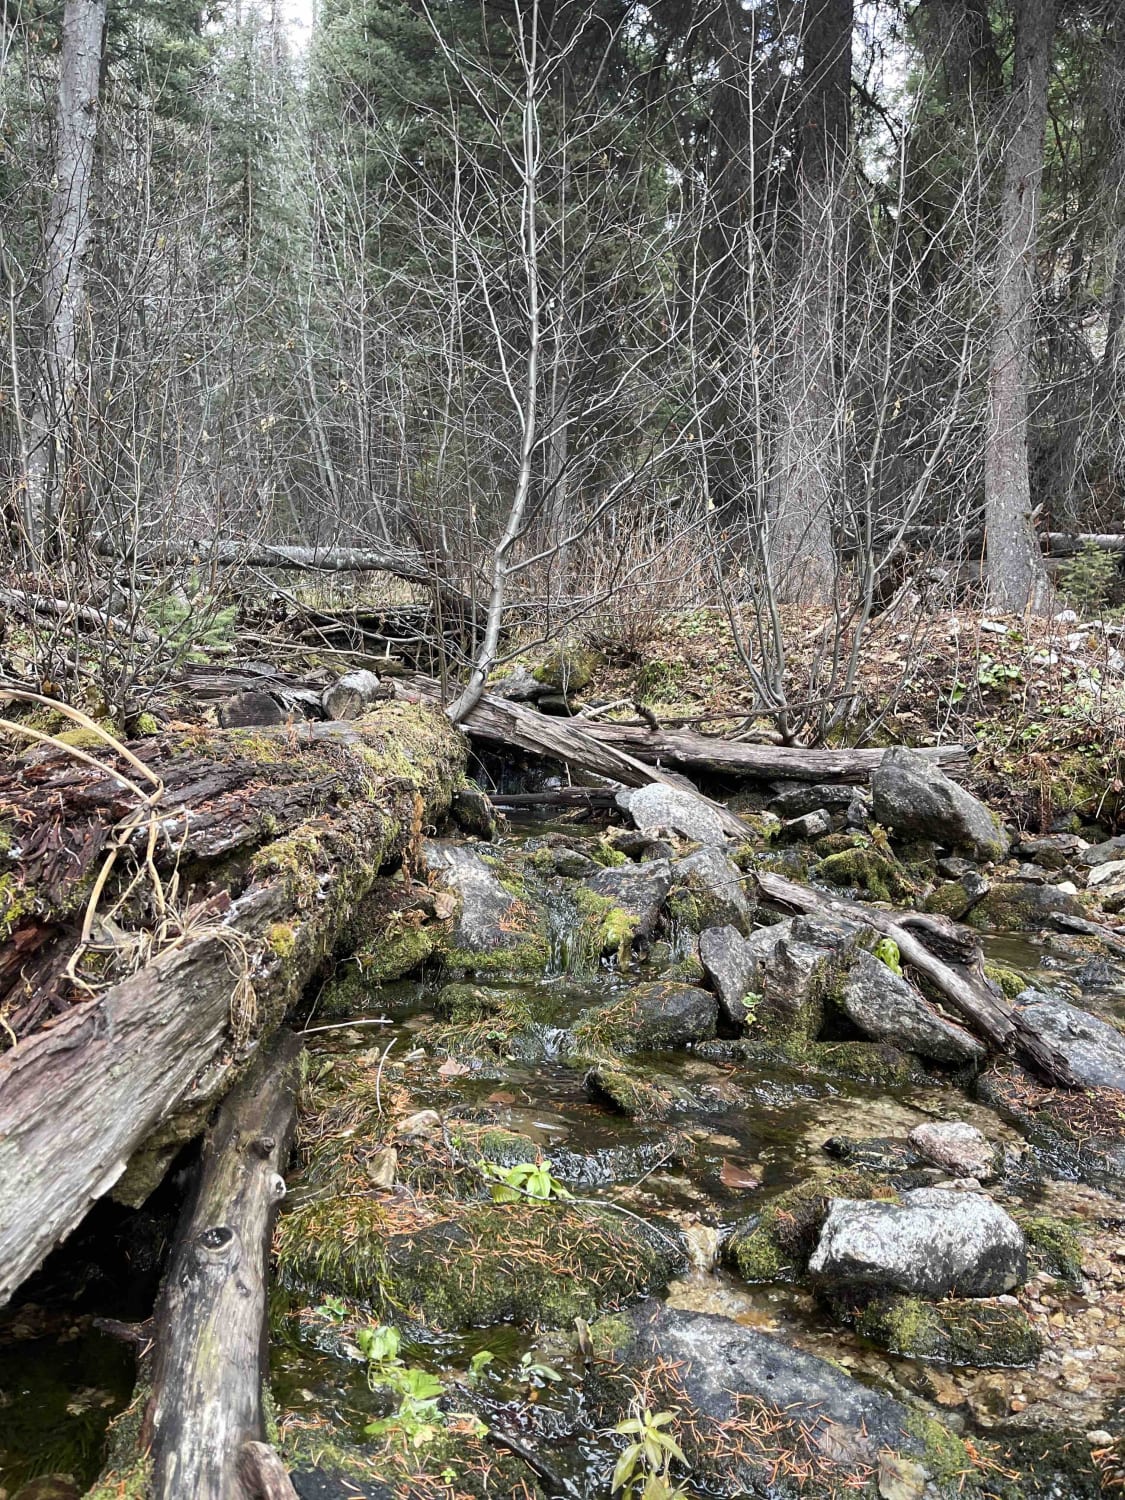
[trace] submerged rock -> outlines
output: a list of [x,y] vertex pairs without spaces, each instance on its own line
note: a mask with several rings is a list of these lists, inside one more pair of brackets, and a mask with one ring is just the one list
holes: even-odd
[[977,1299],[946,1299],[939,1302],[899,1295],[878,1295],[860,1307],[850,1307],[845,1300],[836,1299],[836,1312],[866,1337],[893,1353],[912,1358],[938,1360],[950,1364],[974,1367],[1034,1365],[1043,1349],[1042,1339],[1021,1307],[1011,1299],[999,1303]]
[[1028,990],[1020,997],[1019,1008],[1021,1018],[1040,1038],[1060,1051],[1081,1083],[1088,1087],[1125,1090],[1125,1035],[1114,1026],[1052,994]]
[[1008,1214],[984,1194],[937,1188],[919,1188],[903,1194],[898,1203],[833,1199],[808,1270],[822,1282],[872,1286],[932,1297],[952,1295],[986,1297],[1009,1291],[1027,1278],[1027,1249],[1024,1234]]
[[663,979],[632,987],[621,999],[607,1006],[585,1012],[574,1025],[574,1038],[578,1050],[629,1052],[673,1049],[715,1037],[719,1008],[714,994],[697,986]]
[[909,1141],[924,1157],[958,1177],[972,1177],[983,1183],[997,1174],[999,1153],[977,1128],[966,1122],[927,1122],[911,1130]]
[[873,815],[877,821],[902,836],[931,839],[941,844],[968,850],[977,858],[993,860],[1005,858],[1010,842],[996,815],[926,758],[903,746],[887,749],[871,777]]
[[645,832],[657,832],[665,830],[700,844],[722,847],[727,841],[719,813],[698,797],[685,790],[662,783],[654,783],[642,787],[622,789],[616,796],[617,805],[629,814],[638,829]]
[[859,1030],[874,1040],[885,1041],[929,1059],[958,1064],[982,1061],[986,1053],[984,1045],[966,1029],[941,1015],[912,984],[870,953],[860,951],[856,956],[836,997],[839,1007]]

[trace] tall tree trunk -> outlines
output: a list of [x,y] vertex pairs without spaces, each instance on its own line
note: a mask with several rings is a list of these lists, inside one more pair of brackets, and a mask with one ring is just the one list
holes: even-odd
[[985,452],[985,505],[987,580],[992,605],[1017,612],[1046,610],[1050,604],[1050,589],[1031,518],[1028,448],[1028,405],[1031,380],[1037,232],[1048,87],[1057,0],[1017,0],[1014,68],[1000,208],[1000,239],[995,276],[995,317],[989,379],[989,423]]
[[828,602],[836,588],[835,511],[842,481],[838,442],[834,360],[840,302],[839,283],[847,258],[840,245],[841,211],[848,165],[854,0],[806,0],[802,31],[803,77],[798,194],[799,257],[789,351],[782,383],[769,536],[770,567],[778,597],[785,602]]
[[106,0],[66,0],[62,26],[56,120],[56,156],[46,228],[43,285],[44,352],[43,379],[32,417],[32,437],[28,464],[25,517],[27,540],[34,556],[39,558],[60,530],[73,445],[76,399],[81,376],[80,343],[86,315],[86,255],[92,228],[91,190],[95,156],[100,79],[106,18]]

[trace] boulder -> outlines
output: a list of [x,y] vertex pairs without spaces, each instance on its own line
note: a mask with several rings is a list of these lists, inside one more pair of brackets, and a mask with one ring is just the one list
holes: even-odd
[[617,805],[629,814],[638,829],[647,832],[669,830],[679,836],[704,845],[724,846],[726,838],[719,814],[698,797],[676,787],[661,783],[654,783],[643,787],[622,789],[616,796]]
[[469,846],[452,843],[428,844],[424,852],[429,866],[459,899],[459,910],[454,929],[444,951],[444,962],[451,968],[492,975],[532,975],[544,972],[549,956],[545,912],[529,899],[518,869],[511,870],[510,882],[520,894],[506,887],[495,872],[501,865],[487,863],[481,853]]
[[899,1203],[833,1199],[808,1270],[824,1283],[872,1287],[936,1298],[952,1295],[985,1297],[999,1295],[1023,1283],[1027,1274],[1027,1248],[1024,1234],[1015,1221],[986,1194],[942,1188],[918,1188],[903,1194]]
[[1074,861],[1079,860],[1088,847],[1087,842],[1076,834],[1060,833],[1028,839],[1022,839],[1017,847],[1016,852],[1021,858],[1029,860],[1045,869],[1056,871],[1062,870]]
[[819,808],[794,818],[784,823],[778,832],[776,840],[780,843],[812,842],[830,833],[832,826],[831,815],[826,809]]
[[628,864],[602,869],[585,882],[586,888],[595,895],[611,903],[621,917],[619,926],[627,929],[631,938],[649,939],[655,929],[672,885],[672,871],[668,860],[654,859],[638,865]]
[[771,952],[783,935],[784,922],[759,929],[746,939],[733,924],[709,928],[700,934],[700,958],[707,976],[717,994],[722,1011],[732,1025],[740,1029],[746,1024],[749,1014],[745,1001],[748,995],[759,993],[759,967],[763,958]]
[[853,1314],[846,1304],[837,1308],[846,1321],[853,1321],[860,1334],[894,1353],[915,1359],[939,1360],[952,1365],[1016,1367],[1035,1364],[1043,1350],[1042,1339],[1021,1307],[1008,1297],[996,1303],[972,1299],[948,1299],[937,1302],[902,1295],[877,1295]]
[[887,750],[871,776],[872,810],[876,821],[904,836],[931,839],[941,844],[970,851],[977,858],[995,860],[1005,858],[1010,842],[997,817],[977,798],[946,776],[936,765],[904,746]]
[[986,1051],[984,1045],[966,1029],[941,1015],[915,987],[871,954],[861,951],[857,955],[836,998],[840,1008],[858,1029],[873,1040],[885,1041],[929,1059],[957,1064],[982,1061]]
[[912,1130],[908,1139],[918,1152],[929,1160],[957,1177],[971,1177],[983,1182],[996,1174],[999,1154],[981,1131],[966,1122],[956,1121],[942,1122],[928,1121]]
[[667,980],[659,980],[635,986],[610,1005],[584,1012],[575,1023],[574,1038],[579,1050],[625,1053],[671,1049],[714,1038],[717,1029],[718,1007],[715,995],[701,987]]
[[516,665],[508,674],[488,684],[488,691],[493,695],[512,702],[533,702],[551,690],[548,686],[536,679],[528,668],[522,665]]
[[1081,918],[1085,915],[1083,907],[1073,894],[1057,886],[1019,881],[1006,881],[995,884],[969,911],[965,920],[979,930],[1003,932],[1038,929],[1048,924],[1055,914]]
[[1079,855],[1079,863],[1089,867],[1095,867],[1102,864],[1125,859],[1125,833],[1096,844],[1087,846]]
[[718,847],[706,847],[674,862],[672,866],[672,890],[669,896],[669,910],[682,927],[694,932],[700,932],[711,926],[732,925],[744,933],[750,931],[756,904],[747,893],[745,876]]
[[1019,997],[1020,1018],[1039,1036],[1062,1053],[1080,1082],[1087,1087],[1102,1087],[1125,1090],[1125,1035],[1112,1025],[1052,994],[1028,990]]
[[868,929],[844,919],[813,915],[790,919],[764,931],[758,961],[758,987],[763,999],[758,1015],[772,1026],[800,1030],[810,1040],[819,1032],[823,1018],[823,999],[847,964]]
[[820,809],[844,812],[856,798],[863,800],[859,788],[842,782],[823,784],[786,784],[768,804],[769,810],[785,820],[797,818]]

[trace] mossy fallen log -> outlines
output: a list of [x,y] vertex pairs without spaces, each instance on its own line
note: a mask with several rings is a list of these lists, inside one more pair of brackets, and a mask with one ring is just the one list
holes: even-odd
[[97,767],[58,751],[17,761],[0,770],[0,836],[7,866],[0,889],[0,1014],[16,1044],[0,1057],[0,1304],[81,1219],[92,1201],[114,1189],[128,1201],[143,1201],[181,1142],[201,1130],[210,1111],[333,952],[381,870],[413,859],[423,827],[445,812],[464,761],[464,742],[441,713],[423,706],[389,705],[355,724],[311,724],[298,731],[194,731],[136,743],[130,748],[163,788],[143,809],[124,763],[104,749]]

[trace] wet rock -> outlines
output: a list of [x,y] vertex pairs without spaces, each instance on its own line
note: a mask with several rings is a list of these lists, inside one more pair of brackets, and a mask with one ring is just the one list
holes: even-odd
[[595,895],[613,904],[614,912],[607,915],[602,950],[617,951],[636,940],[650,938],[655,929],[672,885],[672,868],[667,860],[656,859],[637,865],[629,864],[604,868],[585,882],[586,888]]
[[1007,1292],[1027,1279],[1027,1251],[1025,1237],[1016,1222],[986,1195],[940,1188],[918,1188],[904,1194],[898,1203],[833,1199],[808,1270],[823,1283],[868,1286],[938,1298],[952,1295],[985,1297]]
[[1088,846],[1085,840],[1074,834],[1062,833],[1021,840],[1015,851],[1019,857],[1029,860],[1045,869],[1060,872],[1073,862],[1078,861]]
[[947,1299],[939,1302],[899,1295],[880,1295],[854,1309],[838,1298],[834,1305],[841,1320],[854,1323],[859,1333],[892,1352],[909,1358],[937,1360],[953,1365],[1017,1367],[1034,1364],[1042,1353],[1043,1341],[1022,1308],[1007,1301],[998,1303],[976,1299]]
[[971,1177],[983,1183],[995,1176],[998,1168],[998,1153],[981,1131],[966,1122],[952,1121],[948,1122],[927,1122],[911,1130],[909,1141],[925,1158],[958,1177]]
[[1095,867],[1102,864],[1125,859],[1125,834],[1121,834],[1099,843],[1087,846],[1079,856],[1079,863],[1089,867]]
[[995,860],[1006,857],[1010,840],[996,817],[983,803],[944,774],[938,767],[908,748],[895,747],[886,751],[871,778],[873,815],[877,821],[902,836],[931,839],[943,845],[966,849],[978,858]]
[[468,784],[457,789],[454,793],[451,805],[451,813],[458,826],[473,836],[489,841],[495,838],[498,825],[495,813],[487,794],[478,786]]
[[[677,1393],[688,1410],[693,1439],[690,1455],[693,1471],[721,1484],[723,1493],[776,1493],[776,1475],[788,1469],[773,1463],[772,1442],[793,1461],[810,1448],[846,1494],[852,1489],[844,1479],[894,1452],[920,1456],[926,1444],[922,1429],[905,1406],[889,1395],[861,1384],[834,1365],[724,1317],[648,1302],[628,1312],[622,1334],[625,1347],[617,1352],[625,1368],[675,1370]],[[718,1424],[737,1424],[745,1402],[771,1415],[753,1446],[724,1436]]]
[[768,930],[759,959],[759,989],[763,999],[756,1019],[767,1026],[801,1032],[810,1040],[818,1034],[823,1020],[824,998],[852,959],[868,929],[850,921],[822,916],[805,916],[785,921]]
[[718,1007],[716,997],[709,991],[697,986],[663,979],[632,987],[623,997],[607,1006],[584,1012],[574,1026],[575,1044],[579,1050],[596,1051],[606,1050],[622,1053],[675,1049],[714,1037],[717,1029]]
[[719,848],[706,847],[672,864],[672,888],[668,898],[668,910],[683,929],[698,933],[712,926],[733,925],[744,933],[749,931],[753,921],[755,902],[747,893],[747,878]]
[[1110,1024],[1054,995],[1028,990],[1020,998],[1019,1007],[1022,1019],[1044,1040],[1062,1052],[1080,1081],[1088,1087],[1101,1087],[1125,1090],[1125,1035]]
[[1049,1175],[1061,1179],[1076,1179],[1120,1196],[1125,1193],[1125,1141],[1116,1091],[1102,1095],[1042,1087],[1020,1069],[1005,1063],[996,1063],[976,1081],[977,1096],[1020,1129],[1034,1147],[1038,1160]]
[[586,1091],[595,1100],[630,1118],[642,1121],[660,1121],[678,1113],[687,1113],[700,1107],[695,1092],[675,1079],[648,1069],[643,1070],[615,1060],[604,1060],[588,1070],[583,1080]]
[[509,871],[509,881],[516,889],[508,889],[495,872],[505,867],[498,862],[490,865],[476,849],[456,843],[428,844],[427,859],[448,888],[458,896],[460,907],[454,930],[444,954],[448,966],[485,974],[539,974],[545,970],[548,956],[545,913],[534,904],[518,870]]
[[829,833],[832,827],[831,815],[822,807],[786,821],[776,835],[778,843],[813,842]]
[[671,843],[651,833],[632,828],[621,827],[609,829],[605,835],[606,844],[612,849],[632,860],[669,859],[673,851]]
[[700,958],[705,972],[718,995],[720,1006],[727,1020],[739,1030],[744,1026],[753,1012],[746,1005],[747,996],[758,994],[759,967],[764,957],[772,951],[782,936],[783,923],[755,931],[746,939],[734,925],[707,928],[700,936]]
[[844,783],[800,784],[784,784],[768,804],[769,810],[784,820],[793,819],[823,809],[833,812],[843,812],[855,799],[864,800],[864,794],[854,786]]
[[726,837],[719,814],[695,796],[674,786],[658,783],[636,788],[626,788],[618,793],[616,799],[618,806],[627,812],[639,830],[650,832],[669,831],[700,844],[721,847],[726,843]]
[[917,989],[871,954],[861,951],[856,957],[837,996],[837,1003],[854,1025],[872,1039],[888,1042],[927,1058],[956,1064],[981,1061],[985,1055],[984,1045],[964,1028],[940,1015]]
[[1125,889],[1125,859],[1104,862],[1090,869],[1087,885],[1104,904],[1107,898],[1118,897]]
[[914,888],[899,863],[891,856],[866,842],[832,853],[821,859],[816,867],[817,878],[825,883],[861,892],[870,897],[885,901],[905,901],[913,895]]
[[290,1477],[299,1500],[354,1500],[392,1500],[396,1497],[394,1489],[377,1481],[367,1482],[320,1466],[293,1470]]
[[966,918],[969,924],[983,931],[1011,932],[1042,928],[1056,913],[1080,918],[1085,915],[1082,906],[1073,895],[1051,884],[1034,884],[1021,881],[1008,881],[995,884],[985,896],[973,905]]
[[889,1137],[854,1138],[843,1136],[835,1136],[825,1141],[821,1147],[825,1154],[858,1170],[884,1174],[896,1179],[922,1176],[917,1169],[924,1166],[924,1157],[905,1140]]
[[792,1282],[804,1277],[833,1201],[846,1195],[851,1201],[894,1194],[884,1185],[859,1170],[835,1170],[819,1177],[811,1178],[773,1197],[757,1212],[735,1226],[725,1249],[726,1258],[748,1283]]
[[48,1474],[35,1479],[24,1485],[15,1493],[14,1500],[79,1500],[82,1492],[70,1474]]

